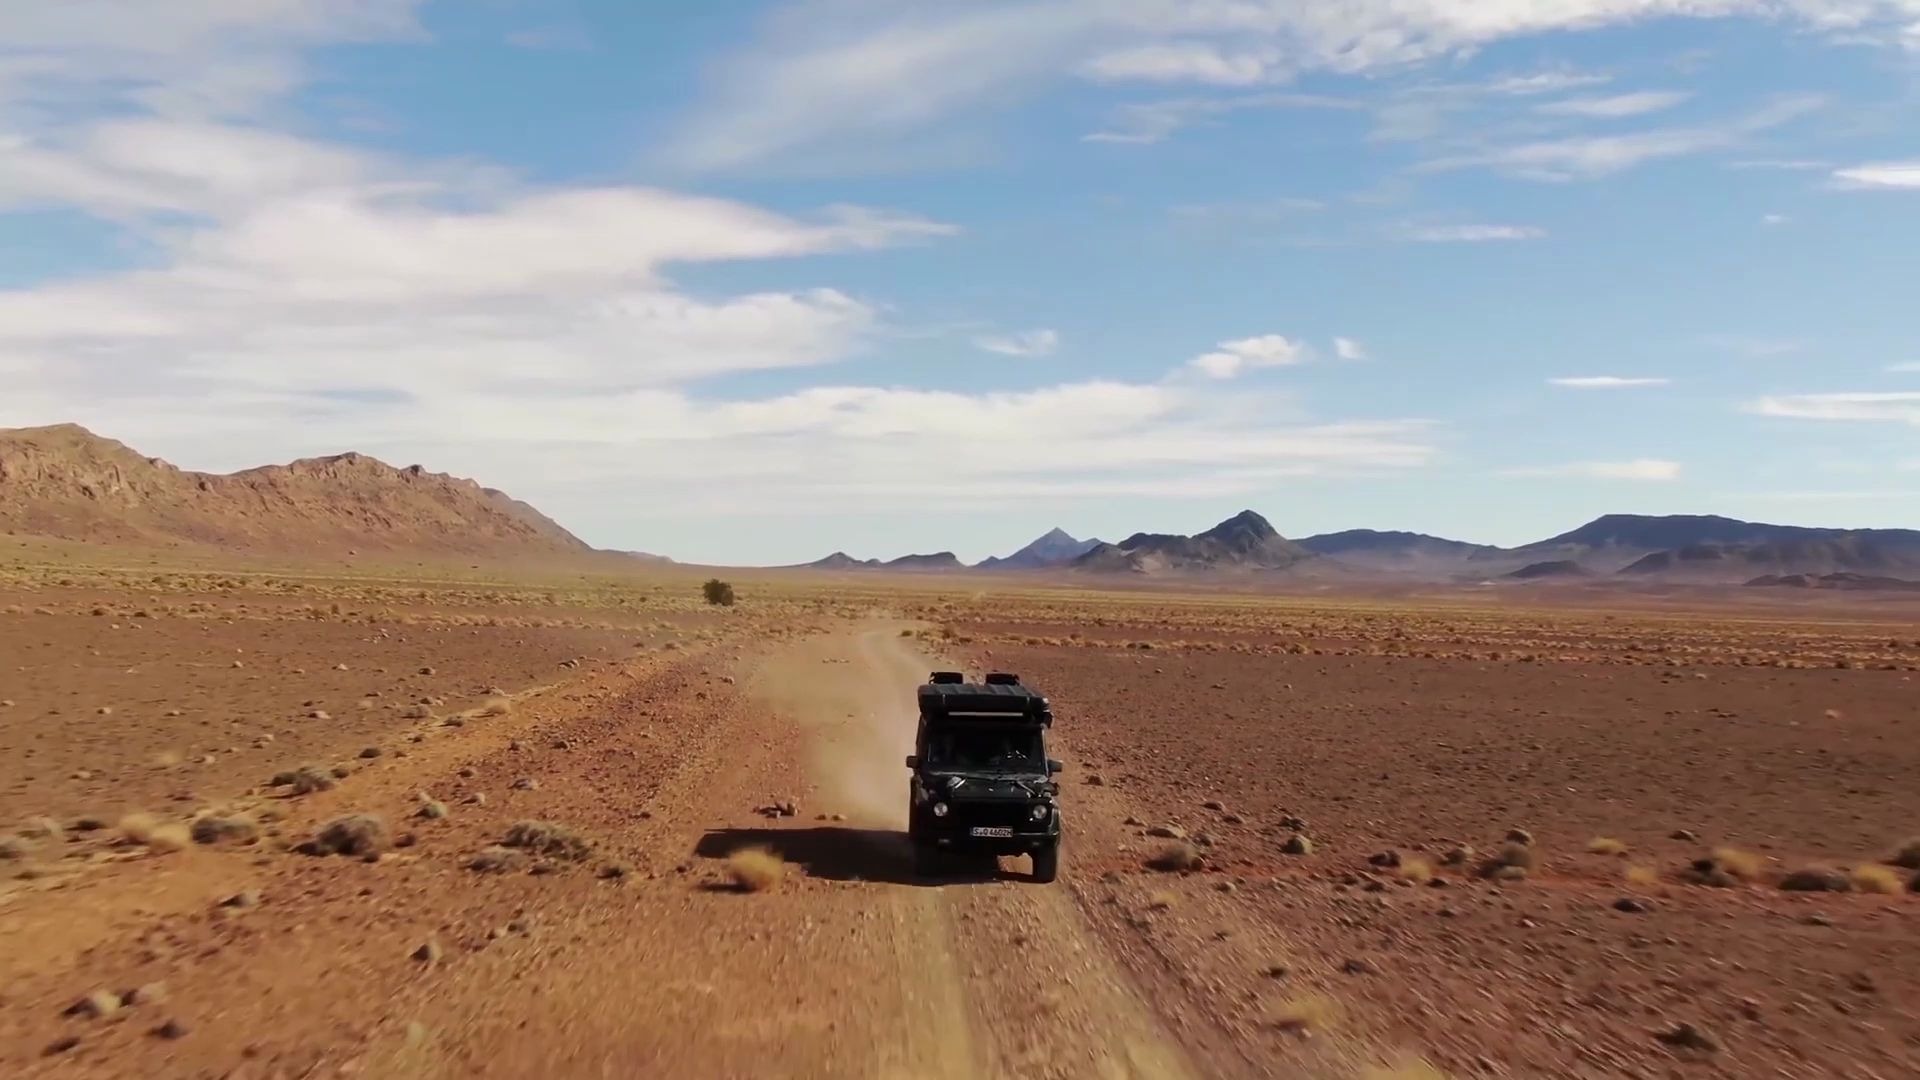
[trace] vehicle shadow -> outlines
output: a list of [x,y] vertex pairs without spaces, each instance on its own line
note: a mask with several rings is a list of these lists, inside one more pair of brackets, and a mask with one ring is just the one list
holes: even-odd
[[923,877],[915,873],[912,847],[905,833],[898,831],[844,827],[820,826],[794,829],[760,828],[713,829],[702,836],[693,850],[697,858],[722,859],[743,848],[763,847],[803,870],[806,876],[837,881],[859,881],[922,886],[1026,880],[1026,875],[1001,870],[997,861],[983,857],[978,862],[952,857],[943,860],[937,872]]

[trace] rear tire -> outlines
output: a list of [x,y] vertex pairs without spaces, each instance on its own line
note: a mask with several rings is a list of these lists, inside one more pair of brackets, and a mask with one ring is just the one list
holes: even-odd
[[1059,844],[1056,842],[1043,848],[1035,849],[1031,854],[1032,879],[1039,883],[1052,883],[1057,879],[1059,863]]

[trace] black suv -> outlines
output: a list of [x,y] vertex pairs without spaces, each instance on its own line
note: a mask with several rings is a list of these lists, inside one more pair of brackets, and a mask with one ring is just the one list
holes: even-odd
[[991,673],[981,683],[968,683],[959,672],[936,672],[918,689],[919,721],[914,754],[905,760],[911,773],[909,834],[914,846],[916,873],[932,874],[942,852],[990,856],[1030,854],[1033,879],[1049,883],[1057,878],[1061,822],[1054,777],[1064,766],[1046,756],[1046,735],[1053,718],[1047,699],[1021,684],[1015,674]]

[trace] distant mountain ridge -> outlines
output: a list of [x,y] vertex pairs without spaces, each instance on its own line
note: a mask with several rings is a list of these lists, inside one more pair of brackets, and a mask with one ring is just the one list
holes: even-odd
[[1096,539],[1078,540],[1058,526],[1006,557],[990,557],[976,564],[976,568],[991,570],[1040,569],[1068,564],[1104,542]]
[[1283,569],[1315,557],[1313,552],[1282,537],[1263,516],[1248,509],[1194,536],[1138,533],[1116,544],[1100,544],[1068,564],[1076,570],[1103,572],[1157,573],[1171,571],[1268,570]]
[[[1920,574],[1920,530],[1819,528],[1765,524],[1711,515],[1605,515],[1568,532],[1514,548],[1472,543],[1416,532],[1353,529],[1288,540],[1257,512],[1248,510],[1194,536],[1140,532],[1114,544],[1077,540],[1058,527],[1012,556],[983,560],[978,569],[1051,568],[1077,572],[1149,575],[1230,571],[1308,574],[1323,580],[1390,579],[1439,582],[1743,584],[1757,577],[1852,575],[1888,580]],[[878,568],[891,565],[878,560],[856,561],[841,555],[811,565],[829,568]],[[951,563],[908,557],[917,569],[957,569]],[[1086,549],[1067,559],[1058,556],[1074,544]],[[1868,588],[1856,581],[1831,587]]]
[[500,556],[591,554],[592,547],[526,504],[470,480],[429,472],[417,465],[399,468],[354,452],[244,470],[226,475],[186,471],[73,424],[0,430],[0,529],[13,533],[83,541],[168,546],[201,545],[233,550],[332,555],[364,550]]

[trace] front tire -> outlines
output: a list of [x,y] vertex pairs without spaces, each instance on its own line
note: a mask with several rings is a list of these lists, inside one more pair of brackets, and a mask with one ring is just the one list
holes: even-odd
[[1043,848],[1035,849],[1031,854],[1032,878],[1036,883],[1052,883],[1057,879],[1059,864],[1059,844],[1056,842]]

